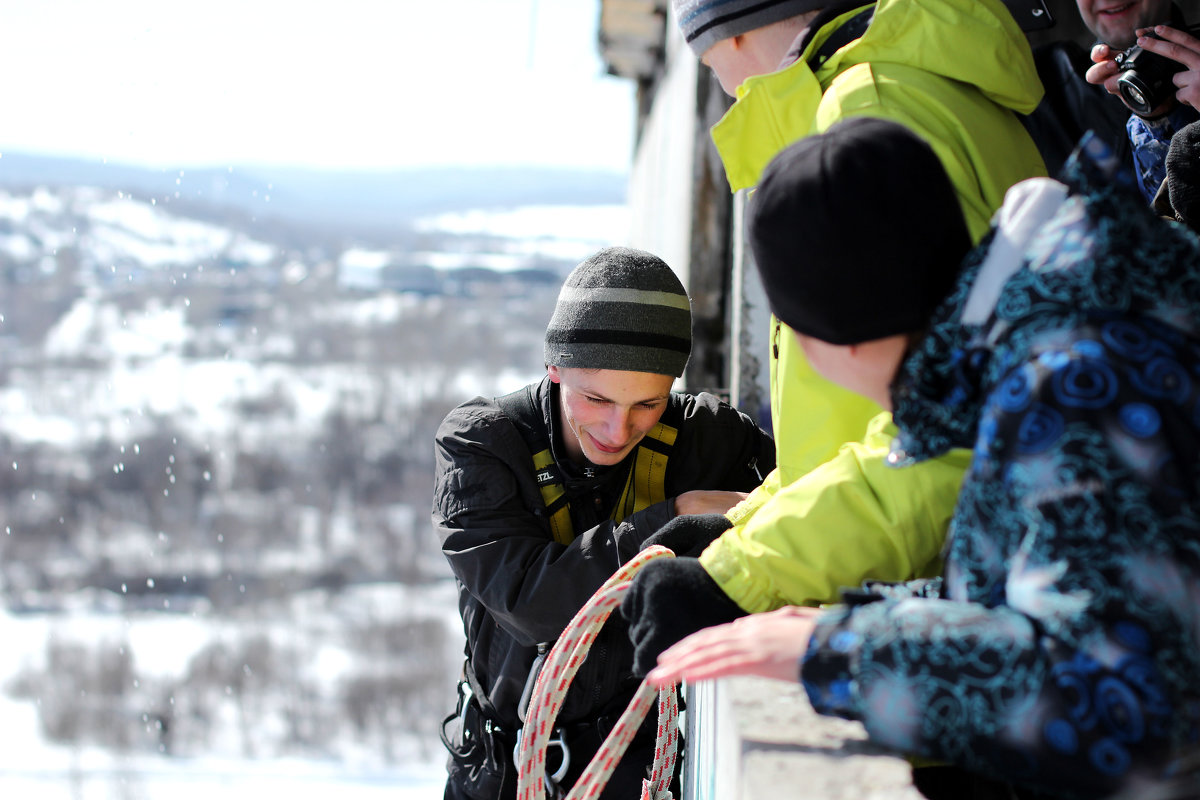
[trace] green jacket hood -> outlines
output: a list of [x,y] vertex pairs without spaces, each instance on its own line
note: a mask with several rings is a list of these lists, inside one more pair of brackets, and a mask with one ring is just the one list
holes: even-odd
[[[851,64],[866,62],[891,62],[900,63],[976,87],[989,99],[1018,113],[1027,114],[1035,109],[1044,93],[1027,39],[1006,7],[1000,0],[878,0],[872,22],[862,37],[834,54],[818,71],[818,78],[828,70],[835,74]],[[818,34],[804,53],[806,58],[828,37],[834,26]]]
[[[856,115],[882,116],[907,125],[935,144],[949,129],[958,128],[957,138],[973,139],[980,145],[998,145],[1009,158],[1028,162],[1036,171],[1019,177],[1045,173],[1041,158],[1014,116],[1006,123],[996,113],[1030,113],[1044,95],[1027,40],[1001,0],[879,0],[872,21],[863,36],[835,51],[814,73],[807,62],[840,26],[869,4],[847,11],[821,26],[794,63],[772,72],[747,78],[737,89],[737,101],[713,128],[712,135],[734,191],[755,185],[768,160],[793,140],[822,131],[837,120]],[[1002,143],[1015,137],[1026,141]]]

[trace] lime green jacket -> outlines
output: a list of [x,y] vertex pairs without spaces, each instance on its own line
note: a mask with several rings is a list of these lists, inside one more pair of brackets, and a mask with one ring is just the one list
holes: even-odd
[[[752,187],[771,158],[789,144],[855,115],[885,118],[904,124],[931,144],[956,187],[972,237],[979,240],[1009,185],[1045,173],[1044,163],[1014,112],[1030,113],[1043,94],[1026,39],[1000,0],[880,0],[865,35],[835,53],[814,72],[806,61],[853,11],[834,19],[817,32],[797,61],[775,72],[749,78],[738,89],[736,102],[711,131],[733,190]],[[777,466],[761,487],[728,514],[736,526],[705,550],[701,562],[727,594],[749,612],[763,611],[789,604],[812,604],[836,600],[838,589],[867,579],[900,580],[934,573],[969,454],[959,452],[899,470],[886,465],[891,419],[876,405],[819,377],[809,366],[791,331],[773,319],[770,383]],[[863,199],[862,235],[870,235],[869,197]]]

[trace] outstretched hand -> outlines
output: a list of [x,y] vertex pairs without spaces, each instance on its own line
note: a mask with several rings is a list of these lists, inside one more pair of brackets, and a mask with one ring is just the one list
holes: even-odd
[[820,610],[808,607],[786,607],[772,612],[753,614],[723,625],[705,629],[691,635],[664,651],[658,658],[658,665],[648,673],[647,678],[656,685],[669,685],[677,681],[693,682],[733,675],[753,675],[787,681],[799,681],[799,662],[805,653]]

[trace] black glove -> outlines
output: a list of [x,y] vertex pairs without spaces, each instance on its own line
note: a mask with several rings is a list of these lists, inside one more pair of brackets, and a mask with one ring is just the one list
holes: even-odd
[[724,514],[711,513],[711,514],[677,516],[643,541],[642,545],[643,549],[651,545],[661,545],[670,549],[678,556],[698,557],[709,544],[733,525]]
[[704,628],[732,621],[747,614],[722,591],[695,558],[663,558],[647,563],[634,578],[620,606],[620,613],[629,625],[629,634],[634,647],[634,674],[640,678],[656,665],[659,654],[688,635]]

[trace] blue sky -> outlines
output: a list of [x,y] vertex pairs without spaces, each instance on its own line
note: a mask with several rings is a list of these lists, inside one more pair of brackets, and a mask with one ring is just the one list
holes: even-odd
[[388,168],[427,164],[536,164],[625,170],[630,158],[634,104],[632,83],[604,76],[595,41],[600,0],[212,0],[191,4],[168,0],[3,0],[3,23],[0,27],[0,79],[5,90],[0,150],[70,155],[160,167],[239,166],[265,163],[325,167]]

